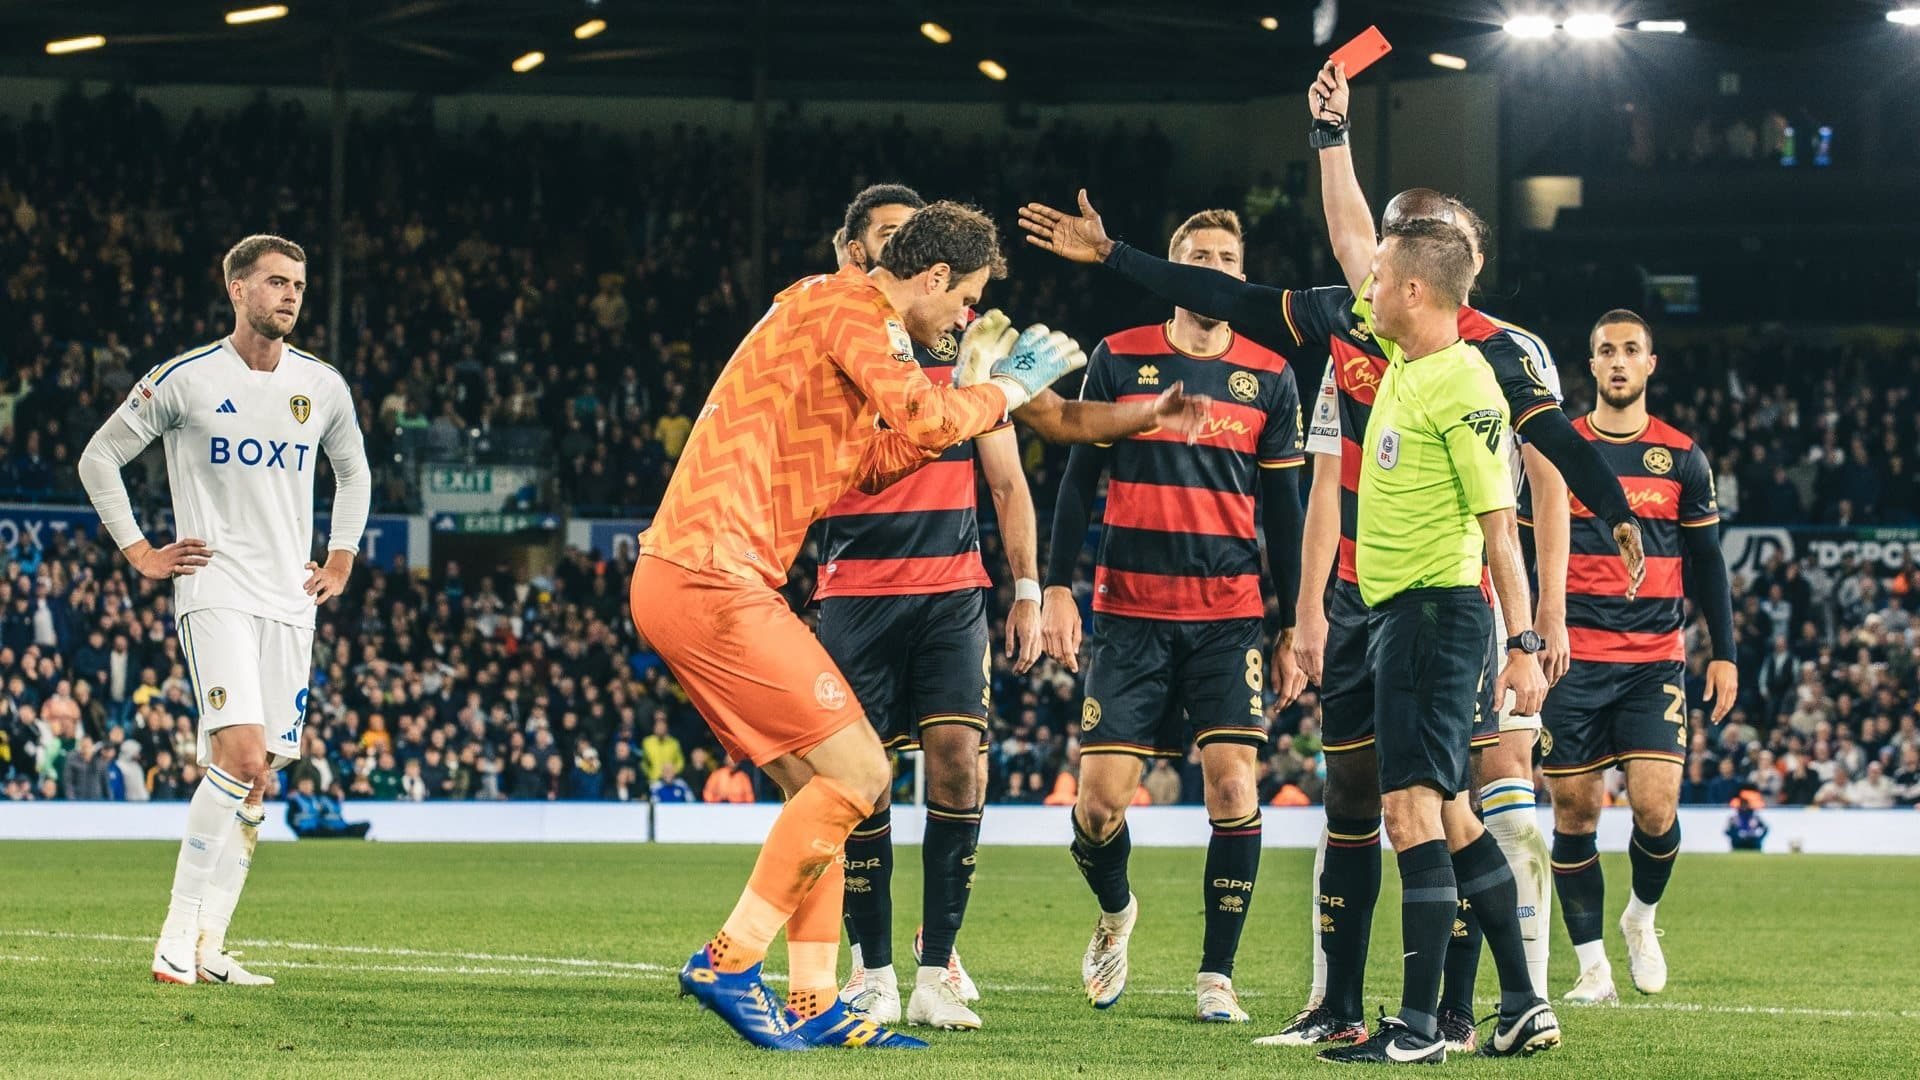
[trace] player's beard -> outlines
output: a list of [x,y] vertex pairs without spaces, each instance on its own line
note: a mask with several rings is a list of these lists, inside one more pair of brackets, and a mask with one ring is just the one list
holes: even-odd
[[1603,384],[1599,390],[1601,398],[1612,408],[1622,410],[1632,407],[1644,397],[1647,384],[1643,383],[1626,391],[1615,392]]
[[1196,329],[1203,333],[1210,333],[1222,324],[1225,320],[1211,318],[1188,312],[1189,318]]
[[249,310],[246,315],[249,326],[262,337],[268,340],[282,340],[291,332],[291,321],[285,330],[275,322],[276,313],[271,311],[262,313]]

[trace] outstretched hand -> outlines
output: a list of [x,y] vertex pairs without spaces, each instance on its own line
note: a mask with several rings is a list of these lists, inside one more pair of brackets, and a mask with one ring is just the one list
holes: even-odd
[[1078,193],[1079,216],[1073,216],[1039,203],[1029,203],[1018,211],[1020,227],[1027,233],[1028,243],[1074,262],[1091,264],[1103,262],[1112,252],[1114,243],[1105,231],[1101,216],[1091,205],[1086,191],[1083,187]]
[[1190,446],[1203,434],[1212,414],[1213,401],[1208,395],[1184,395],[1183,383],[1177,381],[1159,395],[1153,408],[1156,425],[1162,430],[1185,436]]

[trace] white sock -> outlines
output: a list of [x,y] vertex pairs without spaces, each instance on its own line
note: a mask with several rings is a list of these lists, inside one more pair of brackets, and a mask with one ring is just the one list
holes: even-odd
[[1647,904],[1629,890],[1630,896],[1622,918],[1623,923],[1639,926],[1653,926],[1657,904]]
[[[897,986],[897,978],[895,968],[891,965],[878,968],[865,968],[864,971],[867,987],[875,986],[892,988]],[[946,968],[937,968],[919,967],[917,972],[936,971],[944,972]]]
[[1597,965],[1610,967],[1606,954],[1603,940],[1599,939],[1593,941],[1574,945],[1579,968],[1583,972]]
[[1328,962],[1319,928],[1319,892],[1328,846],[1328,829],[1323,826],[1318,838],[1312,875],[1310,882],[1310,907],[1309,914],[1310,938],[1313,957],[1313,973],[1310,1000],[1316,1002],[1323,1001],[1326,993],[1328,974]]
[[1493,835],[1513,871],[1517,894],[1517,909],[1530,975],[1536,994],[1548,998],[1548,961],[1551,922],[1550,916],[1553,891],[1550,882],[1550,854],[1547,842],[1539,827],[1535,789],[1530,778],[1500,778],[1482,787],[1479,793],[1485,828]]
[[850,947],[850,973],[863,971],[862,949],[859,943],[853,943]]
[[217,866],[227,839],[234,829],[235,814],[251,787],[215,766],[209,766],[189,803],[186,830],[178,856],[168,912],[161,934],[162,938],[194,936],[207,885]]
[[[917,967],[915,983],[916,989],[924,987],[937,987],[948,977],[948,970],[944,967],[934,967],[922,965]],[[893,984],[893,969],[887,968],[888,976],[887,983]]]
[[223,948],[227,931],[250,868],[258,837],[258,829],[264,818],[264,808],[257,804],[243,803],[235,815],[232,833],[228,837],[215,870],[205,889],[199,916],[200,948],[203,955],[217,955]]

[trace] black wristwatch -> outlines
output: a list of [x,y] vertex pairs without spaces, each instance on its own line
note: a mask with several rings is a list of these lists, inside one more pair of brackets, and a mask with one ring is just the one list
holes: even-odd
[[1531,655],[1543,652],[1546,646],[1544,639],[1535,630],[1528,630],[1507,639],[1506,648],[1510,651],[1517,650]]
[[1317,150],[1347,145],[1350,123],[1344,117],[1338,123],[1316,118],[1309,134],[1309,145],[1311,149]]

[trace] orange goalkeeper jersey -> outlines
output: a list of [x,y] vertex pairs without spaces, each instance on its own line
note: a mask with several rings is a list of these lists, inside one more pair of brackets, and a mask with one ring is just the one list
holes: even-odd
[[642,552],[696,571],[712,568],[781,586],[811,524],[849,488],[875,493],[948,447],[998,426],[1005,412],[1005,395],[990,384],[958,390],[933,385],[913,357],[911,340],[892,305],[864,273],[851,267],[836,274],[810,277],[784,289],[727,363],[700,413],[652,524],[639,538]]

